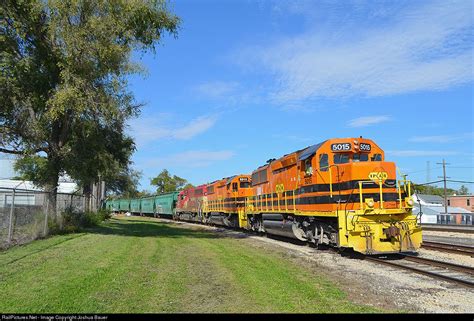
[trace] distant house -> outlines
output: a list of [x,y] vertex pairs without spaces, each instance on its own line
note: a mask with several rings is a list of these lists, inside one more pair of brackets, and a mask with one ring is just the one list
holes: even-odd
[[416,204],[420,204],[424,206],[444,206],[444,199],[441,197],[437,195],[419,194],[413,194],[412,198],[415,203]]
[[422,213],[421,218],[421,223],[442,224],[458,224],[469,225],[473,224],[473,219],[474,213],[461,207],[449,206],[447,208],[447,214],[445,208],[444,199],[437,195],[415,194],[412,197],[414,201],[413,213],[416,215]]
[[474,212],[474,195],[452,195],[454,196],[449,196],[447,197],[448,201],[448,205],[452,206],[461,207],[469,211]]

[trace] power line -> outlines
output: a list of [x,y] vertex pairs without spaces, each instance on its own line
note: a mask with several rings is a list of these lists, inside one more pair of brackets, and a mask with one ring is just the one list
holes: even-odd
[[470,184],[474,184],[474,181],[468,181],[452,180],[446,180],[449,182],[464,183]]
[[442,182],[444,181],[442,180],[438,180],[440,181],[427,182],[427,183],[418,184],[414,184],[412,185],[419,186],[428,185],[437,183]]

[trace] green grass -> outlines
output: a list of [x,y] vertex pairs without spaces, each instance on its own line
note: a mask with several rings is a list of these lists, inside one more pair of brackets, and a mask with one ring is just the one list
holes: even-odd
[[326,313],[345,312],[381,312],[373,308],[351,303],[344,292],[332,284],[329,280],[306,267],[300,266],[277,251],[254,247],[249,239],[219,237],[216,233],[188,229],[146,218],[130,218],[126,219],[114,219],[84,233],[56,236],[11,249],[0,253],[0,313],[136,313],[159,312],[316,312]]

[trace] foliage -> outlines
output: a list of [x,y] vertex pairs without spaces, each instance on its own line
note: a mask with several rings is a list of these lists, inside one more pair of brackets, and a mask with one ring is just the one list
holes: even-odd
[[[426,185],[420,185],[414,184],[415,190],[416,193],[423,194],[443,196],[444,196],[444,189],[443,187],[439,187]],[[463,185],[462,185],[459,190],[457,190],[450,188],[446,188],[446,192],[448,196],[455,195],[467,195],[468,193],[468,188]]]
[[142,172],[127,168],[119,171],[112,177],[106,180],[106,184],[108,188],[108,193],[112,193],[121,197],[129,198],[134,197],[138,194],[138,187],[139,181],[142,176]]
[[97,226],[98,225],[105,220],[109,219],[112,216],[108,210],[103,209],[96,212],[89,211],[83,212],[74,211],[70,209],[63,213],[63,229],[54,231],[57,233],[49,233],[52,234],[61,234],[66,233],[77,232],[85,228]]
[[183,190],[190,188],[194,188],[196,186],[192,185],[194,184],[188,183],[186,185],[182,187],[182,191]]
[[144,71],[130,59],[132,51],[153,51],[165,33],[176,35],[180,19],[167,10],[167,2],[158,0],[113,0],[75,0],[25,1],[5,0],[0,7],[0,48],[0,98],[0,151],[22,156],[16,167],[29,178],[39,185],[57,187],[59,176],[65,173],[84,186],[100,179],[111,182],[122,179],[117,173],[129,172],[129,159],[135,148],[133,141],[124,131],[126,120],[138,114],[141,106],[127,89],[127,76]]
[[470,193],[469,194],[469,190],[466,186],[462,185],[461,185],[460,189],[458,191],[458,195],[469,195]]
[[151,185],[157,186],[157,193],[163,193],[182,190],[185,186],[187,188],[193,184],[190,184],[184,179],[175,175],[171,176],[168,170],[164,169],[160,174],[151,180]]

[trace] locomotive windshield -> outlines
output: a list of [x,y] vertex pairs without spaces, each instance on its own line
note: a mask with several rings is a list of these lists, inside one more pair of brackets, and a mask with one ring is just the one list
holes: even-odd
[[355,153],[357,154],[353,154],[353,162],[361,162],[368,161],[368,154],[364,153]]
[[334,164],[342,164],[349,163],[350,155],[351,154],[343,153],[337,153],[336,155],[335,153],[333,158]]
[[249,188],[251,184],[249,183],[251,182],[240,182],[240,188]]

